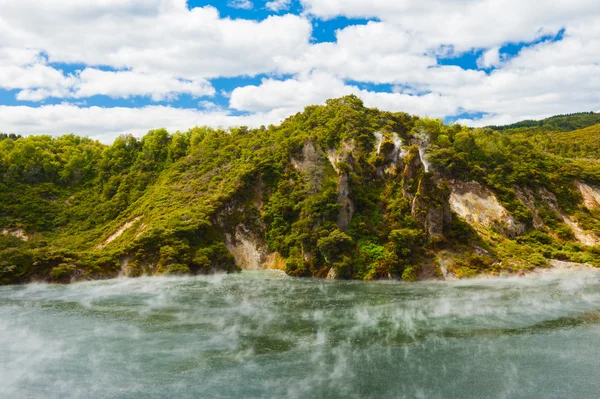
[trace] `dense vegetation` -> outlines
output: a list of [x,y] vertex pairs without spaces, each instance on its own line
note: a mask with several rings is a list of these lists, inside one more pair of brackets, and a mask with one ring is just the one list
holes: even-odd
[[[42,280],[65,282],[79,278],[103,278],[118,275],[201,273],[223,270],[230,272],[246,265],[231,254],[242,238],[249,241],[260,251],[272,254],[270,266],[281,265],[289,275],[369,279],[394,277],[409,281],[441,275],[442,266],[460,277],[486,272],[496,273],[547,265],[550,258],[600,265],[600,247],[580,244],[563,216],[568,215],[582,230],[595,237],[600,231],[600,212],[585,207],[577,183],[600,186],[600,125],[596,113],[551,118],[534,126],[530,122],[505,128],[470,129],[459,125],[444,125],[441,121],[365,108],[359,99],[353,96],[328,101],[326,106],[311,106],[279,125],[252,129],[241,127],[225,131],[202,127],[171,134],[164,129],[152,130],[143,139],[122,135],[110,146],[72,134],[60,137],[0,135],[0,284]],[[475,181],[490,190],[523,229],[513,234],[499,227],[468,224],[449,209],[449,197],[456,181]],[[523,199],[523,192],[531,193],[531,205]]]

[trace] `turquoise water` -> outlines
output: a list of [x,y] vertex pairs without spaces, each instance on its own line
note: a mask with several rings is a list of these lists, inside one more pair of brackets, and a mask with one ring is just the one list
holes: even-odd
[[558,271],[520,278],[410,284],[330,281],[291,279],[271,271],[205,277],[120,279],[59,286],[40,284],[0,287],[0,398],[373,398],[600,398],[600,271],[582,271]]

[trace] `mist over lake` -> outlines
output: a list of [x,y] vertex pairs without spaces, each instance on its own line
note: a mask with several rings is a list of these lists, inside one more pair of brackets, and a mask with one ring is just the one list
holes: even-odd
[[557,270],[519,278],[419,283],[335,281],[289,278],[282,274],[266,271],[204,277],[169,277],[110,280],[63,285],[38,284],[0,287],[0,396],[8,398],[31,397],[58,398],[145,398],[149,397],[238,398],[596,398],[600,388],[597,376],[600,365],[600,270]]

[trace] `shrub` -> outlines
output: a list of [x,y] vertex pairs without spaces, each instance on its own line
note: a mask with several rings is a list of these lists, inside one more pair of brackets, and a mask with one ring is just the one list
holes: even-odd
[[411,266],[405,268],[402,274],[402,280],[408,282],[416,282],[417,280],[417,273],[415,267]]
[[337,262],[342,255],[350,251],[353,245],[353,241],[352,238],[338,229],[336,229],[330,233],[327,237],[319,239],[317,245],[318,249],[324,256],[326,261],[331,264]]
[[63,281],[69,279],[74,272],[78,268],[73,264],[62,263],[57,266],[51,269],[50,274],[52,278],[59,281]]
[[190,274],[190,270],[188,266],[183,264],[171,264],[173,265],[169,265],[167,269],[166,274],[173,275],[181,275]]

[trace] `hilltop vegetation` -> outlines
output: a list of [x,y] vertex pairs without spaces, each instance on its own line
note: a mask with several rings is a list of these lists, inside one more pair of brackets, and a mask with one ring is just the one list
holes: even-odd
[[[600,212],[594,201],[594,191],[600,184],[600,125],[596,113],[551,118],[535,126],[527,123],[506,128],[471,129],[457,125],[444,125],[441,121],[366,108],[358,98],[351,96],[328,101],[325,106],[311,106],[276,126],[222,130],[200,127],[170,134],[164,129],[152,130],[141,139],[122,135],[110,146],[76,135],[57,137],[0,135],[0,284],[44,280],[67,282],[73,279],[102,278],[124,275],[230,272],[253,264],[284,268],[289,275],[364,279],[397,278],[409,281],[440,277],[447,271],[461,277],[546,266],[552,258],[600,265]],[[484,208],[470,215],[460,211],[474,199]]]
[[527,120],[508,125],[500,126],[490,126],[489,128],[499,131],[511,131],[520,129],[522,130],[537,131],[568,132],[585,128],[593,125],[600,124],[600,113],[586,112],[584,113],[579,113],[563,115],[558,115],[538,121],[534,120]]
[[514,137],[525,139],[530,141],[543,152],[557,155],[566,158],[574,158],[597,159],[600,157],[600,123],[592,126],[586,127],[578,130],[565,132],[548,132],[544,131],[540,132],[518,131],[513,133]]

